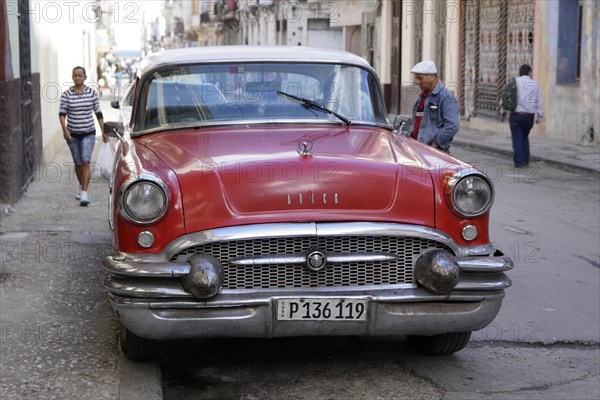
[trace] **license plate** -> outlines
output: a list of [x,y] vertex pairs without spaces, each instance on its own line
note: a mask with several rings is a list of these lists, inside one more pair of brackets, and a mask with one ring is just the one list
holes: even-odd
[[283,320],[294,321],[298,320],[307,321],[365,321],[367,318],[367,301],[363,299],[329,298],[289,298],[287,299],[279,299],[277,302],[277,320]]

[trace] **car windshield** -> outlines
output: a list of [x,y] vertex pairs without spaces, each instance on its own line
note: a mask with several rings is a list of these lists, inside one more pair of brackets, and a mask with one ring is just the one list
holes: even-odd
[[[178,66],[156,72],[144,85],[141,96],[140,109],[141,113],[135,131],[215,122],[234,121],[288,121],[292,120],[331,121],[342,123],[336,114],[340,115],[353,123],[388,124],[387,118],[377,81],[368,71],[358,67],[338,64],[294,63],[238,63],[232,64],[194,65]],[[314,107],[300,99],[315,103],[322,107]],[[293,96],[285,96],[279,91]]]

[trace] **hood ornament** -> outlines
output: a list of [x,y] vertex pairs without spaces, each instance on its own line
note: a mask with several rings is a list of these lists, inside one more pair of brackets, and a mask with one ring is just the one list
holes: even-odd
[[313,143],[311,139],[306,137],[301,139],[298,143],[297,150],[300,156],[303,157],[308,157],[312,155],[310,151],[311,151],[313,147]]

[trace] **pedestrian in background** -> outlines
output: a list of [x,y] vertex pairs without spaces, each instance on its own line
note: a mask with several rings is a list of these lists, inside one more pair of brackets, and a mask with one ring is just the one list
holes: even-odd
[[114,75],[116,83],[115,94],[115,98],[117,101],[121,99],[121,94],[122,80],[124,75],[122,66],[118,63],[115,68],[115,72]]
[[540,88],[538,83],[532,79],[532,67],[524,63],[519,70],[519,76],[516,80],[517,94],[517,105],[515,111],[511,112],[509,119],[514,155],[514,164],[515,168],[523,168],[528,166],[530,158],[529,138],[528,137],[534,123],[540,123],[544,115]]
[[[89,183],[91,178],[90,161],[95,142],[95,125],[92,113],[95,114],[101,129],[104,122],[96,91],[84,84],[87,77],[84,67],[77,66],[73,69],[72,74],[74,85],[62,93],[59,112],[59,119],[63,131],[63,135],[69,146],[75,166],[75,171],[81,190],[75,198],[80,200],[80,206],[86,206],[90,203],[88,192]],[[108,142],[108,138],[103,132],[102,137],[104,142]]]
[[457,101],[452,92],[447,89],[437,77],[437,69],[434,61],[422,61],[414,66],[410,71],[415,75],[415,79],[422,92],[413,107],[413,125],[409,132],[412,138],[448,153],[453,136],[459,131],[459,117]]

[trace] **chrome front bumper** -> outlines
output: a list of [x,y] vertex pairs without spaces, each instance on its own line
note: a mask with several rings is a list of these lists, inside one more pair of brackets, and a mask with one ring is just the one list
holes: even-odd
[[[121,321],[129,330],[141,337],[163,340],[210,337],[268,337],[321,335],[430,335],[456,331],[471,331],[483,328],[494,319],[500,308],[505,289],[512,283],[504,272],[512,268],[512,260],[502,255],[494,255],[495,251],[491,246],[461,248],[441,232],[432,229],[407,225],[380,223],[308,223],[304,224],[271,224],[226,228],[189,235],[179,239],[158,255],[144,256],[121,255],[107,257],[103,264],[110,274],[104,282],[111,302]],[[449,294],[435,294],[414,284],[350,287],[329,287],[282,289],[222,290],[215,296],[207,300],[198,300],[183,288],[179,280],[191,270],[187,262],[169,262],[180,249],[202,243],[229,240],[314,234],[318,229],[319,235],[385,235],[428,238],[443,243],[456,254],[455,259],[460,268],[459,282]],[[276,316],[277,300],[286,298],[351,298],[367,300],[367,321],[279,321]]]

